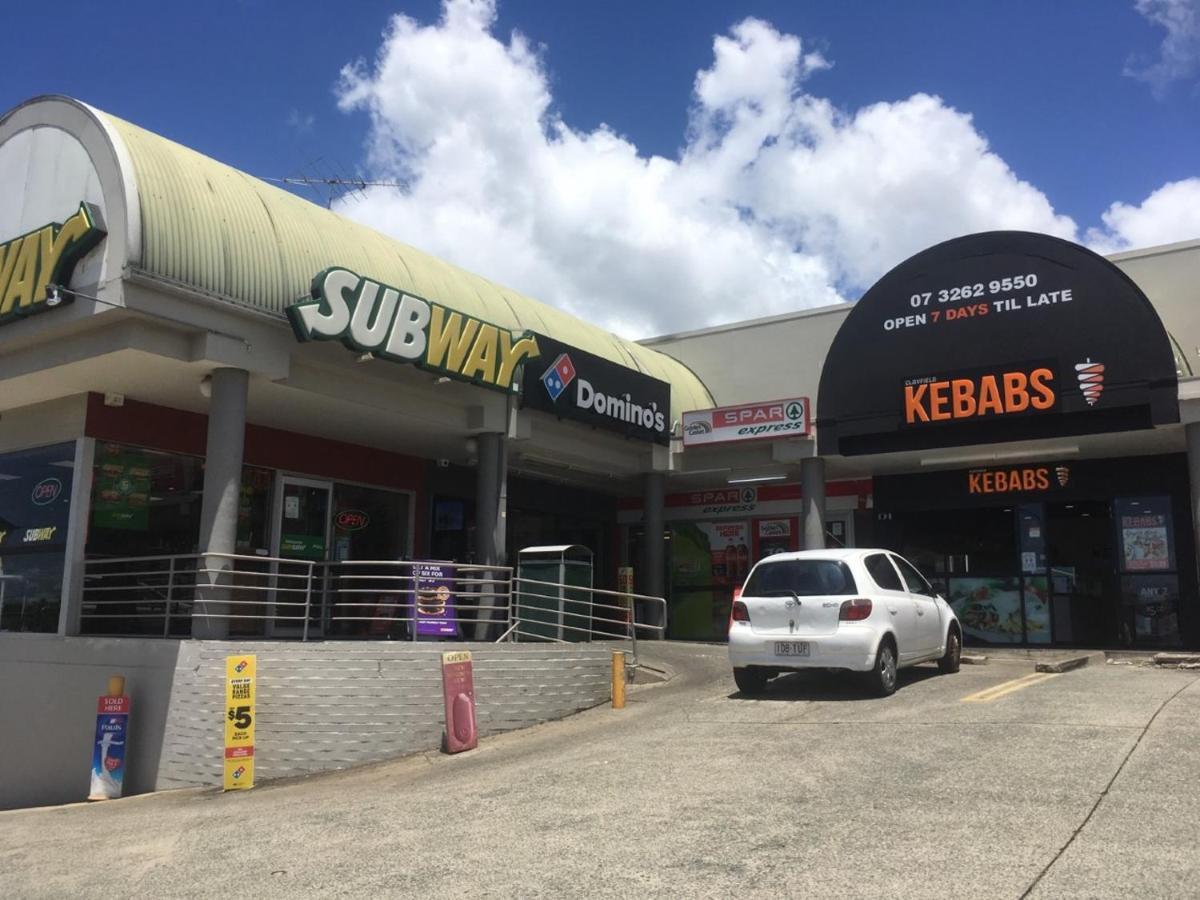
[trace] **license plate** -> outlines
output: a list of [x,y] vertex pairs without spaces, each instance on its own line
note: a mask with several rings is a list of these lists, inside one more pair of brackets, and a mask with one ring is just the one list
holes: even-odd
[[810,655],[809,643],[797,641],[777,641],[775,644],[775,655],[779,656],[802,657],[806,657]]

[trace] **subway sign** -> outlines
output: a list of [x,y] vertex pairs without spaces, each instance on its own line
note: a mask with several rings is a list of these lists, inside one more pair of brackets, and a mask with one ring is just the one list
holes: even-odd
[[[0,244],[0,326],[18,318],[44,311],[49,308],[46,303],[48,285],[67,285],[76,264],[106,236],[99,210],[91,204],[81,203],[75,213],[61,223],[51,223]],[[73,298],[69,292],[61,296],[61,302],[68,302]]]
[[527,332],[518,336],[498,326],[335,266],[320,273],[312,281],[311,298],[288,307],[286,313],[298,341],[337,340],[356,352],[369,352],[380,358],[415,365],[464,381],[504,391],[516,391],[518,371],[525,360],[539,357],[538,340]]

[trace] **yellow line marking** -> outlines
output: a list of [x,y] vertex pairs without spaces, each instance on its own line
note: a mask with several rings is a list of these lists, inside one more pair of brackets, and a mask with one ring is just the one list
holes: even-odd
[[1035,673],[1011,680],[962,698],[962,702],[990,702],[1001,698],[1015,692],[1044,682],[1057,677],[1059,673]]

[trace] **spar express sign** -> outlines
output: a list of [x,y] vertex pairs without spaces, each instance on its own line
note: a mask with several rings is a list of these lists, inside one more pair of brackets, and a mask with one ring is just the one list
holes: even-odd
[[808,398],[791,398],[769,402],[685,412],[682,419],[683,443],[685,447],[702,445],[788,437],[803,437],[809,434]]
[[[98,209],[90,204],[82,202],[76,212],[61,223],[51,223],[0,244],[0,325],[47,309],[47,285],[67,285],[76,264],[106,235]],[[72,294],[64,294],[61,302],[70,302]]]
[[539,334],[535,338],[542,355],[538,365],[526,365],[522,386],[522,406],[547,412],[640,439],[668,446],[670,438],[670,385],[658,379]]
[[528,333],[516,336],[504,328],[337,267],[324,270],[313,279],[310,298],[288,307],[286,313],[298,341],[337,340],[356,352],[370,352],[379,358],[413,364],[465,381],[504,391],[515,390],[518,369],[526,359],[539,357],[538,341]]
[[849,312],[832,344],[822,372],[818,401],[818,452],[851,455],[1139,429],[1178,421],[1177,378],[1170,340],[1150,301],[1120,269],[1088,249],[1057,238],[1024,232],[992,232],[953,239],[917,254],[882,277]]

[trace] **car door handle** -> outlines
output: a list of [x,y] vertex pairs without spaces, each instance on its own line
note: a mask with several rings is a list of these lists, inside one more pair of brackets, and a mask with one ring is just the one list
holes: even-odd
[[894,607],[889,607],[889,611],[892,616],[893,614],[893,616],[898,614],[898,609]]
[[916,613],[920,616],[923,616],[925,613],[924,609],[918,608]]

